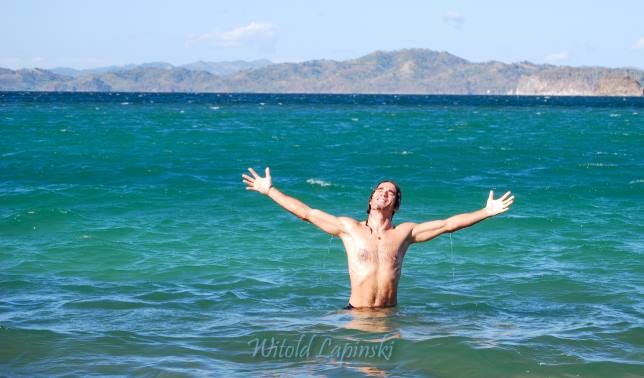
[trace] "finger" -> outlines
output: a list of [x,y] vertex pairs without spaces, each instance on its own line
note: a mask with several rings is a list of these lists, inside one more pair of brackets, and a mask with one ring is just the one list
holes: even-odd
[[493,190],[490,190],[488,198],[489,201],[493,200]]
[[499,199],[504,200],[512,193],[509,191],[507,192]]
[[252,187],[246,187],[246,190],[256,191],[258,190]]
[[249,172],[252,174],[255,179],[259,178],[259,176],[253,168],[248,168]]
[[265,176],[268,177],[266,178],[271,177],[270,169],[271,168],[267,167],[265,169]]
[[251,187],[254,186],[253,182],[251,182],[246,180],[242,181],[245,183],[243,184],[247,184],[246,185]]
[[254,179],[249,176],[245,174],[242,174],[242,178],[249,181],[254,181]]

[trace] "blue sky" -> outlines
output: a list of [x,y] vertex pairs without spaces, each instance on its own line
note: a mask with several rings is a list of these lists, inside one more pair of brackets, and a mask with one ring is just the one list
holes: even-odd
[[123,1],[3,0],[0,15],[0,67],[12,68],[31,67],[51,68],[61,66],[83,68],[160,61],[181,65],[199,60],[210,61],[268,59],[275,62],[294,62],[323,58],[339,60],[355,58],[377,50],[391,50],[416,47],[449,52],[474,62],[496,60],[508,63],[522,61],[578,66],[634,67],[644,69],[644,0],[584,1],[577,0],[507,1],[349,1],[244,1],[158,1],[139,0]]

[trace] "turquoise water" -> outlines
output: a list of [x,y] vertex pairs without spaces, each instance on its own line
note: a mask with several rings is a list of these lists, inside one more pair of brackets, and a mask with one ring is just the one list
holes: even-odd
[[[193,376],[253,376],[257,375],[494,377],[507,376],[559,376],[624,377],[644,375],[644,160],[644,99],[444,96],[384,96],[0,93],[0,369],[8,376],[94,375]],[[249,166],[258,170],[269,164],[277,187],[314,207],[363,220],[371,187],[382,178],[392,178],[402,186],[403,202],[395,222],[437,219],[483,207],[489,189],[516,193],[512,211],[475,226],[410,248],[404,263],[397,308],[387,312],[355,313],[340,310],[347,302],[350,288],[342,243],[293,217],[266,198],[244,189],[240,176]]]

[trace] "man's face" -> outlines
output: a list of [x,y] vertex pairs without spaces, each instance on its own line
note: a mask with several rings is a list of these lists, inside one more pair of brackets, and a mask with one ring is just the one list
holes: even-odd
[[395,207],[397,192],[395,185],[389,182],[384,182],[379,184],[374,193],[371,199],[370,203],[371,209],[377,209],[384,210],[389,208],[390,210],[394,211],[398,210]]

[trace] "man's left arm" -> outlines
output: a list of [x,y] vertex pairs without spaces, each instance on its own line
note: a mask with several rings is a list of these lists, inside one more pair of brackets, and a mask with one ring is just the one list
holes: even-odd
[[508,211],[514,200],[514,196],[508,191],[501,197],[495,200],[493,197],[493,191],[490,191],[485,208],[473,212],[460,214],[451,217],[444,220],[431,221],[413,225],[409,237],[412,243],[424,242],[432,239],[444,233],[450,233],[473,225],[485,219],[502,213]]

